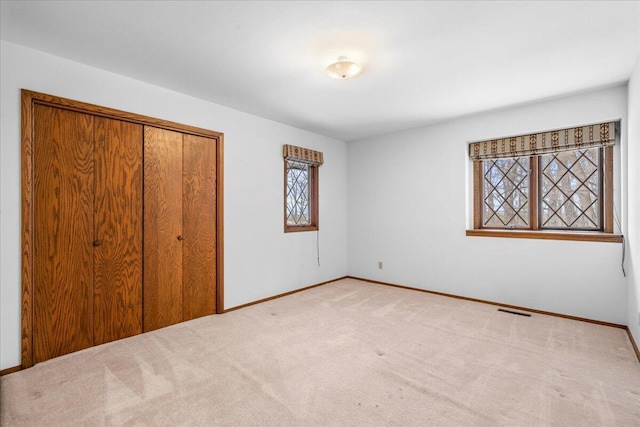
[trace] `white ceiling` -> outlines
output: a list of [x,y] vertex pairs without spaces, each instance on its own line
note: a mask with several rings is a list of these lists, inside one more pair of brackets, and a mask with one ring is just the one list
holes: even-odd
[[[454,117],[627,82],[639,52],[640,1],[538,2],[453,2],[282,2],[91,1],[1,1],[0,38],[43,51],[317,133],[347,141],[437,122]],[[341,54],[363,63],[363,74],[350,80],[333,80],[324,73],[325,67]]]

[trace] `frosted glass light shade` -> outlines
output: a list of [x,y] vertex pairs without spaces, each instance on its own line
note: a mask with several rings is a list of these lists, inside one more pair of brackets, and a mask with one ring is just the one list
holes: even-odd
[[362,67],[358,64],[343,56],[340,56],[337,61],[333,63],[326,68],[327,73],[333,78],[340,79],[344,79],[352,77],[357,75],[362,71]]

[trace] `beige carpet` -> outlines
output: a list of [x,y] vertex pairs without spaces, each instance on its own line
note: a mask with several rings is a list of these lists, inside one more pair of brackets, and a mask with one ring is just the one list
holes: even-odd
[[500,312],[493,306],[347,279],[222,315],[203,318],[58,358],[1,378],[1,425],[161,425],[311,426],[316,425],[384,426],[640,426],[640,366],[624,330],[536,314],[529,318]]

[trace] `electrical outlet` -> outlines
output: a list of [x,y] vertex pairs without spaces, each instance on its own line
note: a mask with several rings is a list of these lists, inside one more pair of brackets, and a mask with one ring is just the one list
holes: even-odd
[[382,261],[378,261],[378,269],[383,269],[383,263]]

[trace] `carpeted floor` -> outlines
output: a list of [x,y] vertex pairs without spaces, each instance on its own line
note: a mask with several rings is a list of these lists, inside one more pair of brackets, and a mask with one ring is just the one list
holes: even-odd
[[1,425],[130,425],[339,426],[640,426],[640,366],[624,330],[542,315],[524,317],[501,312],[494,306],[347,279],[218,316],[211,316],[61,357],[0,378]]

